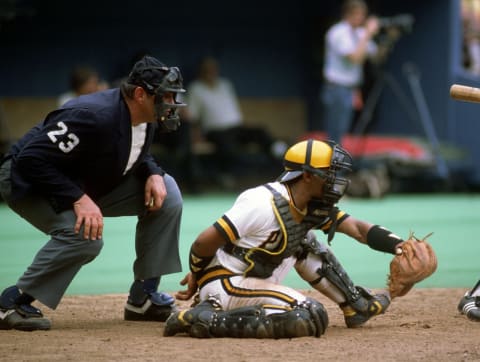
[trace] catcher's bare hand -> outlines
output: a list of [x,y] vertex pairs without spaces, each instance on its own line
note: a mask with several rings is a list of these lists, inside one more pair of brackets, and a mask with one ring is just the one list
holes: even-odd
[[181,285],[187,285],[187,290],[179,291],[175,294],[175,297],[179,300],[188,300],[194,296],[197,290],[197,282],[195,277],[192,273],[188,273],[180,282]]

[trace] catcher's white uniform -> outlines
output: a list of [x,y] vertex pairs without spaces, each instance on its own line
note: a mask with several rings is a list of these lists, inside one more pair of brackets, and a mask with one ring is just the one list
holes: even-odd
[[[294,256],[287,257],[274,269],[272,274],[264,278],[245,275],[252,266],[253,262],[248,264],[248,255],[244,261],[231,253],[232,248],[239,247],[243,250],[252,251],[262,249],[264,253],[271,253],[273,257],[282,246],[284,235],[282,231],[282,226],[277,217],[272,192],[263,185],[245,191],[241,193],[231,208],[220,218],[215,222],[214,227],[226,238],[228,247],[217,250],[215,257],[208,266],[206,272],[198,281],[200,289],[199,296],[201,301],[213,296],[217,299],[223,310],[230,310],[234,308],[255,305],[264,305],[267,313],[282,312],[306,300],[305,296],[293,289],[280,284],[289,271],[294,267],[302,278],[310,283],[320,278],[317,272],[321,267],[322,262],[319,256],[309,253],[306,257],[299,260]],[[289,201],[290,210],[295,220],[300,221],[304,215],[293,204],[287,188],[284,184],[277,182],[267,184]],[[345,301],[342,293],[324,278],[324,282],[318,282],[314,287],[338,302]],[[319,228],[326,233],[333,222],[327,215]],[[337,215],[338,224],[349,215],[340,211]]]
[[[347,327],[354,328],[362,325],[372,317],[385,312],[391,302],[386,294],[374,295],[364,288],[355,285],[332,252],[325,244],[319,242],[311,229],[319,229],[327,234],[330,241],[339,225],[350,216],[340,211],[335,205],[344,192],[349,180],[336,175],[337,171],[349,169],[352,160],[347,152],[334,144],[311,140],[307,140],[292,146],[286,154],[284,160],[286,169],[276,182],[249,189],[240,194],[233,206],[198,238],[192,246],[189,257],[190,269],[194,278],[185,278],[189,285],[188,296],[196,287],[195,280],[199,286],[198,304],[190,309],[174,313],[168,318],[164,331],[164,336],[172,336],[178,333],[187,333],[193,337],[291,338],[313,335],[320,338],[328,326],[328,315],[323,305],[314,299],[305,296],[293,289],[279,284],[293,267],[305,281],[336,303],[342,310]],[[297,186],[300,193],[304,187],[314,186],[317,196],[305,200],[306,210],[296,209],[289,187]],[[339,228],[350,235],[357,235],[357,230],[364,239],[368,224],[351,218]],[[210,249],[222,245],[212,258]],[[212,230],[212,226],[224,237],[222,241]],[[207,256],[197,255],[195,249],[202,249]],[[383,239],[384,232],[374,240]]]

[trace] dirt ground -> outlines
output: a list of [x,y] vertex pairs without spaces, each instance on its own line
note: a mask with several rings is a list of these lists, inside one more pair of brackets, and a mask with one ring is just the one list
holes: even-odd
[[[56,311],[43,308],[44,314],[52,320],[53,326],[51,331],[22,332],[18,331],[0,331],[0,361],[7,361],[220,361],[333,361],[480,361],[480,323],[470,321],[457,312],[457,304],[465,289],[415,289],[403,297],[395,299],[386,313],[371,320],[361,328],[346,329],[340,309],[316,291],[304,291],[324,304],[329,312],[330,326],[321,338],[308,337],[278,340],[240,339],[196,339],[183,335],[163,338],[163,323],[151,322],[127,322],[123,320],[123,306],[127,295],[77,296],[66,296]],[[186,302],[178,302],[181,309],[188,307]]]

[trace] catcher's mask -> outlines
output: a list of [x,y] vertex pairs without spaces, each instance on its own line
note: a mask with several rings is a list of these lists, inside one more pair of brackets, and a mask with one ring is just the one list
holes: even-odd
[[276,179],[281,182],[287,182],[301,176],[304,172],[308,172],[317,175],[325,180],[322,196],[321,200],[312,200],[312,202],[320,202],[327,205],[332,205],[336,204],[346,191],[349,184],[349,180],[343,176],[347,171],[351,171],[352,163],[352,159],[349,153],[333,141],[322,141],[310,139],[300,142],[290,147],[285,154],[283,160],[285,171]]
[[[142,87],[150,94],[155,96],[155,101],[156,119],[162,131],[174,131],[180,126],[180,118],[177,112],[177,108],[186,106],[187,105],[177,100],[178,93],[184,93],[182,76],[178,67],[168,67],[156,59],[150,56],[145,56],[135,64],[129,75],[127,82],[131,84],[137,85]],[[173,93],[174,103],[164,103],[163,95],[168,92]]]

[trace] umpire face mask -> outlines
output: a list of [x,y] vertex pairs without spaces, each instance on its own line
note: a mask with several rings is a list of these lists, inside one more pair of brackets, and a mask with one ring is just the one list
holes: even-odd
[[[167,71],[160,84],[156,88],[154,92],[155,98],[154,103],[156,114],[156,119],[160,127],[160,131],[169,132],[177,130],[180,125],[180,118],[178,114],[178,108],[187,106],[185,105],[187,104],[177,101],[177,94],[186,92],[183,88],[183,80],[180,72],[177,67],[166,68]],[[164,96],[167,93],[172,93],[173,97],[173,103],[165,101]]]

